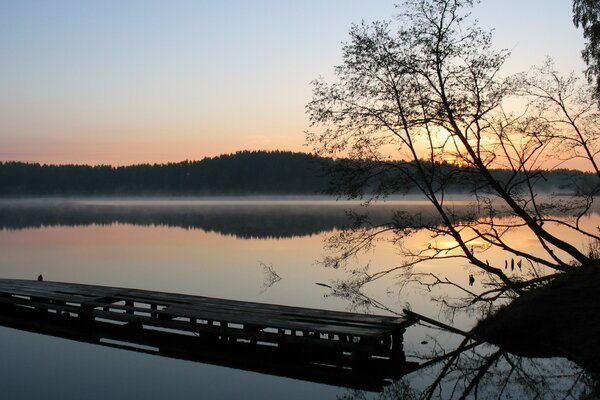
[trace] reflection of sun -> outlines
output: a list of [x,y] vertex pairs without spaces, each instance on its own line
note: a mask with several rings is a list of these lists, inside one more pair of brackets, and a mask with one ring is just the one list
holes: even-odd
[[[455,239],[448,237],[435,241],[438,248],[450,254],[451,253],[462,252],[460,245]],[[471,252],[476,251],[481,251],[485,250],[489,247],[489,243],[482,239],[472,235],[467,237],[466,236],[463,238],[464,242]]]

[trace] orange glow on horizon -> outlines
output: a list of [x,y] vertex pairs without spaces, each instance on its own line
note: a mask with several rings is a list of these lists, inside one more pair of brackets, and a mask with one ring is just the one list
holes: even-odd
[[117,138],[108,134],[93,133],[90,137],[55,139],[41,138],[32,143],[24,143],[17,139],[4,144],[0,150],[0,161],[16,161],[46,164],[79,164],[123,166],[124,165],[178,162],[186,160],[200,160],[206,157],[213,157],[245,150],[255,151],[260,150],[280,150],[300,152],[309,152],[310,149],[304,146],[304,135],[300,129],[296,134],[282,135],[253,134],[239,135],[220,133],[207,135],[190,133],[176,134],[166,134],[159,132],[123,134]]

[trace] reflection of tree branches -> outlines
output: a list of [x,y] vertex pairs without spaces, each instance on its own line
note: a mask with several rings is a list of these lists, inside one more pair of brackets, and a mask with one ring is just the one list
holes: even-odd
[[[432,261],[459,259],[466,259],[465,255],[457,252],[459,246],[455,244],[440,245],[436,242],[436,238],[443,235],[443,227],[430,226],[426,229],[431,233],[432,240],[420,249],[405,247],[400,239],[400,235],[394,233],[392,240],[402,257],[402,262],[398,265],[382,270],[371,272],[368,265],[360,268],[349,268],[349,275],[344,279],[333,283],[329,286],[334,289],[331,294],[349,300],[355,307],[368,305],[370,301],[365,299],[362,290],[367,285],[395,273],[404,287],[413,283],[424,287],[429,293],[435,287],[450,286],[462,292],[465,296],[462,306],[470,306],[476,303],[485,302],[490,303],[498,299],[512,297],[515,290],[525,290],[538,285],[543,280],[536,271],[534,263],[529,259],[530,272],[523,272],[521,279],[513,277],[513,285],[510,287],[497,280],[496,274],[487,274],[488,280],[483,285],[491,288],[478,293],[448,279],[429,272],[417,272],[414,267]],[[329,239],[328,246],[329,253],[324,262],[330,266],[348,268],[348,262],[351,255],[356,256],[361,252],[371,250],[377,240],[386,240],[380,236],[390,232],[393,228],[388,228],[382,231],[377,226],[374,230],[357,228],[349,231],[339,233]],[[465,239],[464,243],[476,245],[475,240],[480,239],[483,235],[476,237]],[[457,303],[451,305],[445,298],[434,299],[448,306],[457,307]],[[412,233],[404,231],[403,235],[408,236]],[[511,262],[513,270],[515,265],[514,258]],[[523,262],[518,261],[519,271]],[[395,227],[394,232],[400,228]]]
[[432,273],[419,273],[413,275],[409,281],[426,288],[430,293],[435,287],[446,286],[457,289],[465,295],[452,299],[445,295],[438,297],[433,297],[432,300],[436,301],[443,305],[448,310],[454,310],[470,308],[481,303],[485,306],[484,311],[489,312],[497,300],[507,296],[508,288],[504,286],[495,286],[491,289],[478,294],[446,278],[441,278],[437,275]]
[[[407,400],[416,400],[420,398],[418,391],[411,387],[409,382],[404,380],[400,380],[395,382],[391,385],[385,388],[383,392],[379,394],[378,399],[383,400],[396,400],[400,399]],[[368,395],[364,392],[352,390],[345,394],[336,396],[336,400],[363,400],[372,399],[372,396]]]
[[[566,360],[550,359],[532,359],[515,356],[500,349],[484,345],[480,342],[474,342],[467,338],[460,342],[456,348],[417,357],[424,361],[418,370],[394,382],[379,395],[377,399],[418,399],[422,400],[479,398],[484,399],[519,398],[571,399],[583,398],[597,390],[598,381],[584,371],[573,367]],[[351,391],[337,399],[367,399],[365,392]],[[431,377],[423,388],[421,382],[425,376]]]
[[[434,342],[432,351],[425,354],[418,352],[414,354],[407,354],[407,357],[421,361],[421,371],[395,382],[381,394],[381,399],[389,399],[399,395],[414,399],[453,398],[502,398],[506,395],[522,398],[577,398],[596,389],[598,382],[588,373],[571,365],[566,359],[530,359],[510,354],[500,348],[495,348],[467,337],[454,349],[442,344],[436,337],[431,337]],[[426,388],[415,390],[411,383],[413,378],[425,376],[425,369],[433,375]],[[360,293],[362,304],[368,304],[390,311],[388,308]],[[340,398],[344,399],[365,398],[362,392],[352,392]],[[452,281],[443,281],[438,284],[455,286]],[[548,277],[539,277],[540,284]],[[333,286],[323,285],[333,290]]]
[[[326,246],[328,251],[323,264],[336,268],[346,268],[350,274],[344,281],[338,281],[330,285],[336,289],[332,294],[353,301],[353,306],[364,306],[368,304],[361,292],[369,284],[386,277],[393,276],[399,280],[401,288],[415,284],[424,288],[430,293],[437,287],[451,287],[462,293],[464,298],[446,299],[439,297],[433,299],[450,308],[466,308],[481,303],[481,310],[492,310],[491,305],[498,300],[511,299],[517,294],[536,288],[553,279],[557,275],[549,271],[571,269],[573,264],[566,263],[557,256],[555,261],[537,256],[534,251],[525,251],[508,235],[524,226],[511,217],[501,216],[485,207],[485,216],[481,218],[468,206],[452,207],[451,214],[455,221],[455,230],[462,236],[462,244],[447,240],[448,232],[444,224],[440,224],[432,217],[421,213],[409,215],[405,212],[396,212],[392,222],[385,224],[371,224],[367,215],[357,215],[351,228],[337,233],[329,237]],[[502,265],[510,274],[511,285],[507,285],[495,272],[485,271],[480,273],[482,290],[473,290],[446,277],[427,272],[422,272],[414,267],[434,262],[453,260],[471,261],[462,251],[464,245],[468,246],[471,254],[478,256],[488,267],[491,263],[480,255],[492,248],[502,250],[504,258],[494,257],[492,263]],[[390,241],[400,256],[400,264],[372,272],[368,265],[356,269],[349,261],[373,250],[379,242]],[[417,233],[422,234],[427,231],[430,239],[419,248],[409,241]],[[591,259],[596,259],[594,248],[596,241],[592,239],[587,252]],[[541,240],[540,250],[546,248]]]
[[498,350],[477,359],[473,364],[467,363],[459,368],[469,367],[465,372],[470,371],[473,377],[463,389],[460,398],[466,398],[469,394],[473,394],[475,398],[501,398],[503,394],[507,393],[516,397],[531,398],[555,398],[560,399],[577,398],[590,389],[580,384],[582,376],[587,375],[584,371],[575,369],[572,373],[563,373],[560,363],[553,366],[549,360],[542,360],[524,359]]
[[[449,373],[451,369],[458,359],[458,358],[466,348],[467,343],[469,339],[465,338],[454,352],[451,352],[451,356],[444,364],[440,372],[435,379],[428,387],[423,393],[422,398],[428,400],[432,398],[436,391],[440,389],[441,383],[442,381]],[[439,357],[435,357],[432,361],[436,362]]]
[[262,262],[259,262],[263,269],[265,276],[262,287],[261,294],[265,292],[275,284],[282,279],[275,271],[272,264],[266,264]]
[[500,349],[486,358],[484,363],[480,367],[477,372],[474,378],[472,379],[464,390],[460,398],[461,400],[466,398],[474,389],[475,393],[475,397],[477,398],[477,392],[480,384],[484,376],[497,361],[503,353]]

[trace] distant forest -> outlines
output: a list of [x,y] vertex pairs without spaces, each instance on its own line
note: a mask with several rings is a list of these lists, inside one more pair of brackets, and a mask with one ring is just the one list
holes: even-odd
[[[48,165],[18,162],[0,162],[0,196],[8,197],[17,196],[204,196],[269,195],[312,195],[325,194],[334,187],[330,184],[332,174],[337,175],[345,171],[344,163],[358,163],[350,160],[334,160],[297,152],[279,151],[242,151],[237,153],[194,161],[162,164],[143,164],[117,167],[106,165],[93,166],[83,165]],[[560,191],[576,182],[583,188],[590,179],[590,174],[572,170],[559,170],[545,173],[543,178],[536,181],[535,188],[539,191]],[[463,169],[452,182],[446,182],[446,190],[458,193],[468,193],[473,186],[468,170]],[[412,193],[416,191],[411,183],[389,176],[382,179],[392,179],[395,193]],[[500,180],[510,179],[510,171],[492,170],[493,174]],[[445,163],[441,168],[460,169]]]
[[43,165],[35,163],[11,162],[0,163],[0,196],[15,195],[30,196],[49,195],[53,196],[158,195],[255,195],[264,194],[281,195],[304,194],[323,194],[327,189],[328,179],[325,175],[323,164],[326,160],[308,154],[280,151],[243,151],[233,154],[203,159],[199,161],[187,161],[163,164],[143,164],[117,167],[106,165],[93,166],[83,165]]

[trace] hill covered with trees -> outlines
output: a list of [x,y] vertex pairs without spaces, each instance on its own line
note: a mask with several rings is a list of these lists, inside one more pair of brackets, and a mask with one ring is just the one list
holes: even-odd
[[242,151],[237,153],[194,161],[162,164],[143,164],[117,167],[106,165],[93,166],[83,165],[42,165],[34,163],[10,162],[0,163],[0,195],[54,195],[58,196],[69,195],[237,195],[268,194],[314,194],[323,193],[327,187],[327,180],[322,165],[326,160],[306,154],[281,151]]
[[[242,151],[236,153],[195,161],[161,164],[143,164],[127,166],[51,165],[17,162],[0,162],[0,196],[168,196],[317,195],[337,190],[330,182],[347,171],[347,165],[352,163],[354,170],[360,171],[353,177],[358,185],[366,179],[377,178],[362,191],[369,193],[381,190],[377,185],[393,188],[396,193],[417,193],[417,189],[411,181],[403,178],[406,174],[381,173],[378,165],[364,161],[325,158],[307,154],[283,151]],[[587,187],[590,174],[572,170],[559,170],[540,173],[535,182],[535,189],[540,192],[561,191],[566,183],[581,182],[581,187]],[[468,194],[477,186],[470,169],[443,163],[437,166],[445,177],[452,175],[452,179],[444,184],[449,193]],[[507,170],[490,170],[499,181],[519,183],[523,179]],[[411,163],[399,161],[397,167],[409,170],[415,166]]]

